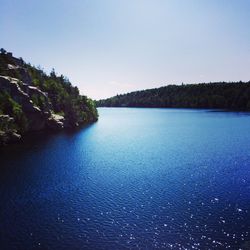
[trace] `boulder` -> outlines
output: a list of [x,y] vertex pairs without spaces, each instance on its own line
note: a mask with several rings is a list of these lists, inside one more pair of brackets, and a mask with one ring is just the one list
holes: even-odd
[[55,130],[61,129],[65,128],[64,127],[65,118],[63,116],[56,114],[50,114],[52,115],[48,118],[47,123],[48,128]]

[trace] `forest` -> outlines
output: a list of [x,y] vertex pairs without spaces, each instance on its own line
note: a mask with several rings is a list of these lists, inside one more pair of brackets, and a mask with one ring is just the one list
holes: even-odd
[[206,83],[192,84],[172,85],[168,85],[163,87],[138,91],[115,96],[107,99],[96,101],[97,106],[102,107],[145,107],[184,108],[205,108],[218,109],[241,110],[245,111],[250,110],[250,81],[246,82],[238,81],[240,82],[220,82]]

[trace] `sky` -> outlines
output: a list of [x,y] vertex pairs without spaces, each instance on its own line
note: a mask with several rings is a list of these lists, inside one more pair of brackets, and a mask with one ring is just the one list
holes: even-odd
[[34,65],[39,65],[48,72],[53,68],[60,74],[67,76],[74,85],[78,86],[81,93],[95,99],[106,98],[119,94],[144,89],[153,88],[170,84],[192,83],[222,81],[250,81],[250,0],[72,0],[0,0],[0,46],[13,53],[15,57],[20,57]]

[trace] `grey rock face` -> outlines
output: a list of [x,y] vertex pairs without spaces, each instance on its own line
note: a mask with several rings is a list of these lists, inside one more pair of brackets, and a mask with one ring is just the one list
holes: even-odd
[[[9,93],[12,98],[19,104],[20,104],[28,119],[29,124],[28,131],[35,131],[42,130],[46,128],[52,129],[54,130],[61,129],[65,127],[65,120],[63,116],[51,113],[51,104],[49,101],[47,94],[36,87],[23,82],[15,78],[10,77],[6,76],[0,76],[0,90]],[[32,102],[31,97],[34,95],[38,97],[42,97],[45,101],[45,105],[43,111]],[[1,119],[0,122],[1,124]]]
[[[52,115],[51,110],[50,111],[51,105],[49,101],[47,94],[36,87],[28,85],[28,84],[21,81],[17,79],[6,76],[0,76],[0,87],[1,91],[5,91],[9,93],[12,98],[19,104],[21,105],[23,110],[28,118],[29,126],[28,131],[35,131],[45,129],[46,127],[55,129],[59,129],[64,127],[63,122],[64,124],[64,117],[56,115]],[[42,96],[45,101],[45,106],[43,111],[33,103],[31,99],[33,95],[40,97]]]
[[55,130],[62,129],[64,128],[65,118],[63,116],[56,114],[51,114],[51,115],[48,120],[47,122],[47,126],[50,128]]
[[30,85],[32,84],[32,80],[27,70],[28,69],[23,68],[23,67],[10,64],[8,64],[7,67],[6,72],[7,70],[7,75],[12,76],[16,76],[17,74],[20,81],[21,79],[21,81],[26,83]]

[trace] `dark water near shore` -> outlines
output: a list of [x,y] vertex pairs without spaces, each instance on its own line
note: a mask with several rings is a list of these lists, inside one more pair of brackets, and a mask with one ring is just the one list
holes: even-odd
[[29,138],[23,145],[13,146],[0,151],[1,174],[0,181],[0,249],[149,249],[161,248],[172,249],[236,249],[250,249],[250,117],[248,113],[214,112],[206,110],[166,109],[104,109],[99,109],[100,117],[98,122],[76,132],[63,132],[51,135]]

